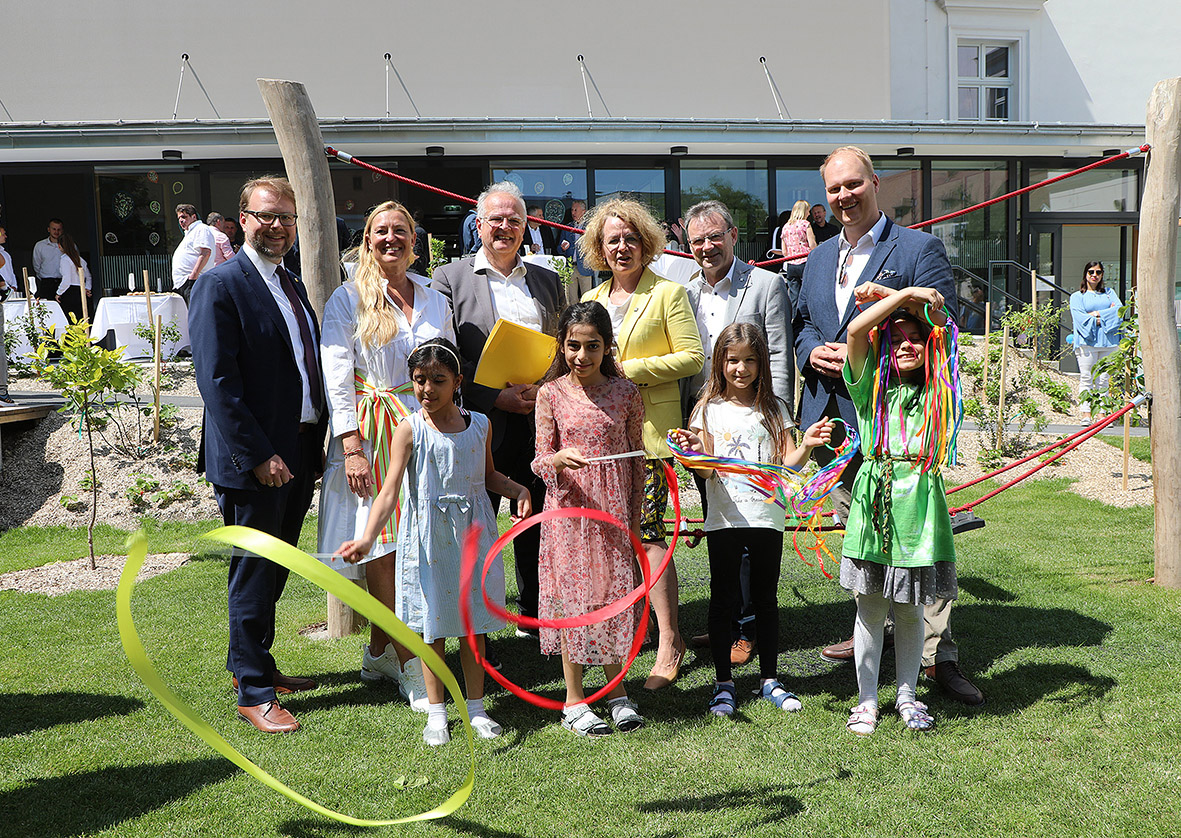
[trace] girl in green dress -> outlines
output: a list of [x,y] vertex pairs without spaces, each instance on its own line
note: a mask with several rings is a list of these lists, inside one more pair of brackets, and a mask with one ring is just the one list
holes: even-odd
[[868,282],[855,288],[856,301],[866,308],[849,324],[844,378],[858,414],[865,463],[854,480],[839,582],[853,593],[858,608],[854,634],[854,653],[860,697],[846,725],[851,732],[864,736],[874,731],[878,717],[877,691],[885,621],[891,608],[894,614],[898,713],[909,730],[927,730],[934,720],[915,694],[923,648],[923,605],[939,598],[954,599],[957,593],[952,535],[941,468],[954,460],[954,435],[959,415],[957,371],[954,361],[954,326],[948,326],[942,295],[933,288],[916,286],[895,290]]

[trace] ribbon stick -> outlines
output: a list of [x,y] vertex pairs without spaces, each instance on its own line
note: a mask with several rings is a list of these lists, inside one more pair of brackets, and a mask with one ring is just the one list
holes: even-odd
[[[621,613],[643,598],[644,605],[634,640],[619,674],[598,691],[585,699],[589,704],[607,694],[622,681],[638,655],[647,632],[649,591],[668,566],[678,541],[681,519],[679,491],[676,475],[671,466],[663,463],[676,523],[671,541],[656,570],[652,573],[646,552],[636,533],[625,523],[604,511],[587,508],[550,509],[517,523],[496,540],[485,557],[481,577],[481,594],[490,613],[526,628],[549,628],[556,629],[580,627],[604,621]],[[640,566],[642,579],[641,585],[613,603],[577,616],[552,619],[535,618],[511,613],[488,596],[485,585],[486,576],[492,564],[507,544],[523,531],[546,521],[570,518],[597,520],[618,527],[627,532]],[[472,622],[470,596],[475,568],[478,561],[478,527],[473,526],[465,536],[460,581],[460,613],[469,646],[488,674],[511,693],[536,706],[546,709],[562,710],[565,702],[544,697],[515,684],[489,665],[479,654]]]
[[401,818],[372,820],[354,817],[328,808],[295,791],[254,763],[231,745],[165,684],[151,662],[136,630],[131,612],[131,601],[136,579],[147,555],[147,540],[141,530],[128,539],[128,560],[122,572],[116,593],[117,622],[124,650],[132,666],[148,688],[178,720],[216,751],[263,784],[312,811],[337,821],[356,826],[386,826],[441,818],[454,812],[468,799],[474,787],[475,771],[475,745],[467,705],[457,680],[440,657],[384,605],[357,586],[298,549],[269,535],[240,525],[215,529],[207,537],[249,551],[286,567],[338,598],[381,627],[395,641],[407,646],[443,681],[460,714],[468,744],[469,762],[467,776],[460,788],[442,803],[429,811]]

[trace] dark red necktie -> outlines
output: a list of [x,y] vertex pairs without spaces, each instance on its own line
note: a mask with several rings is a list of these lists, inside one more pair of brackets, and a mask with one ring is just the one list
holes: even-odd
[[318,413],[323,407],[322,383],[316,356],[316,345],[307,321],[306,312],[287,271],[280,265],[275,269],[280,285],[291,304],[294,315],[298,325],[303,351],[303,356],[308,377],[312,403]]

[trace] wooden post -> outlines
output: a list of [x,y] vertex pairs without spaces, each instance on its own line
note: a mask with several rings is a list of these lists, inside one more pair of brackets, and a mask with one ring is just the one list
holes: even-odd
[[[258,79],[257,83],[273,126],[288,177],[296,194],[302,278],[306,285],[311,304],[318,317],[322,318],[324,305],[331,294],[340,284],[340,256],[336,230],[334,194],[323,139],[312,103],[303,84],[284,80]],[[356,630],[362,622],[351,609],[328,594],[327,601],[328,636],[334,638],[344,637]]]
[[[990,342],[989,344],[991,321],[991,301],[987,300],[985,306],[984,345],[982,388],[985,399],[986,397],[990,363]],[[799,403],[797,394],[797,404]]]
[[31,301],[33,296],[30,287],[30,281],[27,267],[23,267],[22,270],[25,294],[26,300]]
[[1130,432],[1132,411],[1124,414],[1123,424],[1124,428],[1123,462],[1122,487],[1124,492],[1128,491],[1130,447]]
[[161,374],[161,345],[162,317],[158,317],[153,326],[154,359],[153,436],[153,441],[158,443],[160,435],[160,396]]
[[77,268],[80,291],[81,304],[84,322],[89,320],[89,313],[88,302],[85,285],[84,271],[82,267]]
[[1033,358],[1035,363],[1039,363],[1038,352],[1037,308],[1038,310],[1037,295],[1037,274],[1036,270],[1031,270],[1031,284],[1032,288],[1031,292],[1032,318],[1033,327],[1031,336],[1032,340]]
[[287,173],[296,193],[302,279],[306,284],[311,304],[320,318],[328,298],[340,285],[340,255],[337,237],[335,201],[323,139],[312,103],[303,84],[297,82],[258,78],[257,83],[272,123]]
[[1005,428],[1005,422],[1004,415],[1006,388],[1007,360],[1007,350],[1009,339],[1009,327],[1006,323],[1002,331],[1001,356],[999,386],[998,413],[997,447],[1001,449]]
[[1146,140],[1152,147],[1146,166],[1145,187],[1140,217],[1139,242],[1138,309],[1146,385],[1152,396],[1150,421],[1154,492],[1154,548],[1156,584],[1171,588],[1181,588],[1181,348],[1178,344],[1173,305],[1178,222],[1181,211],[1181,77],[1157,82],[1147,106]]

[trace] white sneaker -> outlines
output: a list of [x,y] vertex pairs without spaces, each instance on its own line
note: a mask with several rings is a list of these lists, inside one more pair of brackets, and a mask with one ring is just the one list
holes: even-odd
[[440,729],[433,728],[428,724],[423,731],[423,741],[430,746],[434,747],[448,743],[451,739],[448,728],[444,727]]
[[486,715],[471,717],[471,723],[472,727],[477,736],[482,739],[492,739],[501,736],[503,732],[502,726]]
[[400,685],[402,670],[393,646],[388,643],[382,654],[376,657],[372,656],[368,644],[363,644],[363,655],[360,675],[363,681],[374,682],[385,680],[392,681]]
[[429,703],[423,674],[421,658],[415,657],[405,663],[401,671],[401,677],[399,681],[399,690],[402,696],[406,698],[413,710],[420,713],[427,713]]

